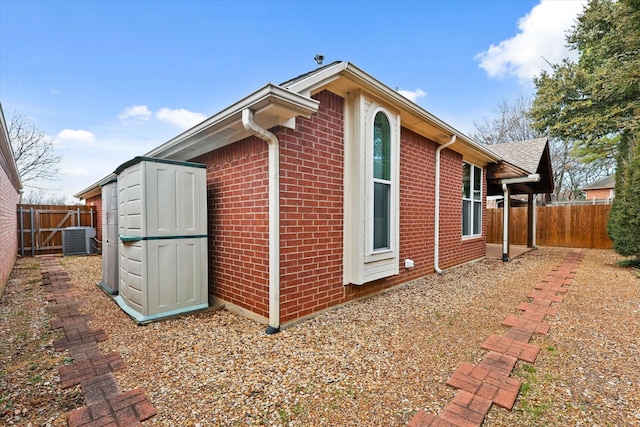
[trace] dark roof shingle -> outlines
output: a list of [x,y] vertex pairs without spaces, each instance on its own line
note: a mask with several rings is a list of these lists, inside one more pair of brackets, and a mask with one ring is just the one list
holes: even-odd
[[507,162],[531,174],[537,173],[540,162],[543,156],[544,150],[547,144],[547,137],[508,143],[504,143],[488,146],[489,149],[500,156]]

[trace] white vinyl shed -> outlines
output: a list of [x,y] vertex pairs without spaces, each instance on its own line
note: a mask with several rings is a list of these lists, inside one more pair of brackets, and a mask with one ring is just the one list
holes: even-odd
[[204,165],[193,163],[143,157],[137,157],[116,169],[118,193],[119,268],[119,295],[115,298],[121,308],[137,321],[141,323],[202,309],[208,307],[206,170]]

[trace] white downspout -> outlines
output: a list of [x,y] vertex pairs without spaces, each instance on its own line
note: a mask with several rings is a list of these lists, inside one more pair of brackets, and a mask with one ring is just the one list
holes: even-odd
[[536,243],[537,237],[537,196],[535,193],[533,196],[533,201],[532,208],[533,212],[532,239],[532,246],[533,248],[537,248],[537,241]]
[[440,146],[436,149],[435,184],[435,211],[434,234],[434,269],[438,274],[442,274],[443,270],[439,266],[439,234],[440,212],[440,154],[442,150],[455,143],[456,139],[455,133],[448,142]]
[[280,197],[279,186],[279,141],[274,134],[256,124],[253,119],[253,111],[247,108],[242,111],[242,121],[243,127],[254,135],[267,142],[268,146],[269,208],[269,321],[266,333],[271,334],[279,332],[280,328],[280,222],[279,201]]

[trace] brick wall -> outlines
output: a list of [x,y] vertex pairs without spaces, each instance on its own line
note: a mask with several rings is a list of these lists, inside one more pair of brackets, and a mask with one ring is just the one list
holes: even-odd
[[198,157],[191,160],[207,165],[208,226],[209,242],[209,294],[248,310],[260,316],[268,317],[268,278],[269,274],[268,253],[269,240],[268,207],[268,147],[266,142],[256,137],[251,137]]
[[[351,285],[345,288],[346,300],[356,299],[434,273],[435,181],[435,155],[438,144],[403,127],[401,133],[400,162],[400,244],[399,275],[380,280],[360,286]],[[462,159],[461,155],[445,148],[441,153],[440,247],[439,268],[447,268],[485,256],[486,252],[485,234],[486,214],[483,214],[483,237],[467,240],[461,240],[462,220]],[[408,258],[414,261],[415,268],[405,269],[404,260]]]
[[284,129],[278,134],[281,144],[281,322],[286,322],[338,304],[344,301],[343,277],[343,196],[344,160],[343,121],[344,99],[324,90],[315,97],[321,103],[318,111],[311,119],[298,119],[296,130]]
[[612,199],[613,193],[612,195],[613,191],[612,189],[596,189],[592,190],[587,190],[585,196],[586,200],[594,200],[592,199],[601,200]]
[[16,211],[19,200],[19,195],[13,183],[3,168],[0,167],[0,246],[2,249],[0,251],[0,296],[2,295],[17,255],[18,245],[18,235]]
[[93,226],[96,228],[96,238],[100,241],[102,241],[102,198],[100,194],[93,197],[86,199],[85,206],[94,206],[94,212],[97,211],[97,214],[95,215],[96,221]]
[[[483,257],[486,253],[486,209],[482,209],[482,236],[474,238],[461,239],[462,221],[462,181],[463,163],[461,155],[450,150],[444,150],[441,154],[441,201],[440,224],[441,231],[440,238],[440,268],[448,268],[465,262]],[[486,198],[486,183],[483,181],[483,194],[482,199],[484,205]],[[485,174],[487,170],[483,170],[483,179]]]
[[[400,211],[400,274],[360,286],[343,284],[344,152],[343,129],[344,99],[330,92],[324,91],[314,97],[320,101],[319,111],[308,119],[298,118],[295,130],[280,127],[272,129],[280,141],[280,210],[281,268],[280,272],[281,320],[284,324],[336,305],[384,290],[407,281],[433,273],[435,164],[436,143],[403,128],[401,132]],[[268,151],[266,142],[252,137],[191,160],[207,165],[210,253],[209,294],[266,318],[268,314]],[[461,240],[461,213],[462,157],[449,149],[442,151],[440,268],[445,268],[485,256],[485,237],[467,240]],[[414,260],[416,268],[404,269],[405,257]]]

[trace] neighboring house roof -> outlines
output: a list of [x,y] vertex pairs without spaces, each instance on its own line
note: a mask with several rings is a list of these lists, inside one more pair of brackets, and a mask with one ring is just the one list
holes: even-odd
[[607,189],[611,189],[615,188],[615,175],[612,175],[602,178],[595,182],[584,187],[582,190],[588,190]]
[[102,194],[102,186],[117,179],[116,173],[111,173],[97,182],[82,190],[72,196],[81,200],[85,200]]
[[503,191],[498,187],[501,179],[515,178],[539,173],[541,178],[539,182],[512,187],[513,194],[536,193],[552,193],[554,187],[549,148],[547,137],[535,139],[491,145],[487,147],[502,158],[502,162],[489,168],[488,179],[493,185],[491,193],[499,194]]
[[20,192],[23,188],[13,152],[10,142],[9,134],[1,104],[0,105],[0,167],[4,169],[16,191]]

